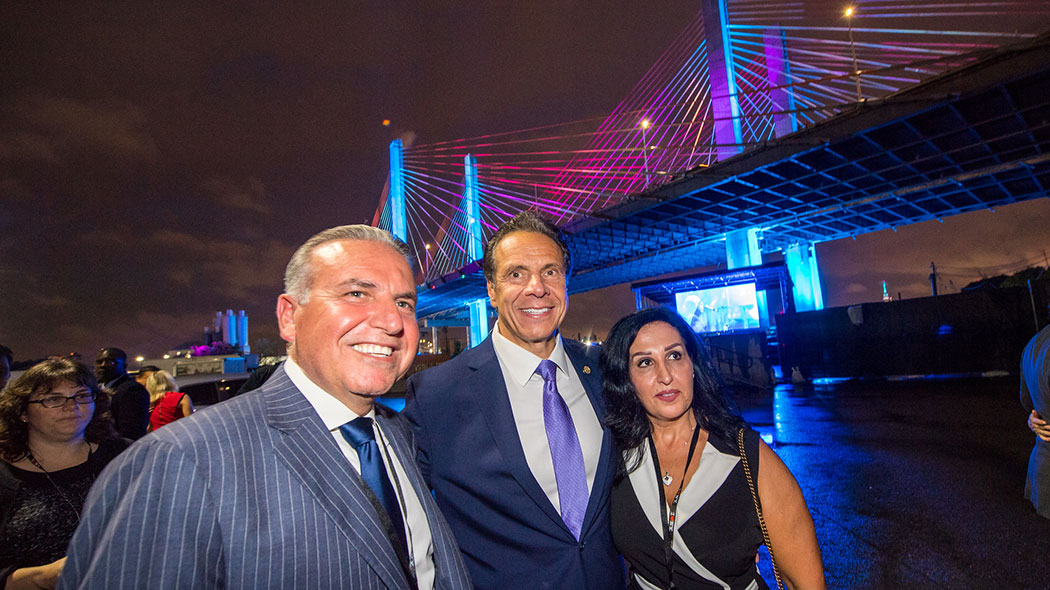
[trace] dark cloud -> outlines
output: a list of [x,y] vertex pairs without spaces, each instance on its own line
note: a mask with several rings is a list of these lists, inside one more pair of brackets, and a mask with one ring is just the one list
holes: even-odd
[[87,102],[65,97],[48,96],[40,94],[27,94],[16,97],[8,106],[10,118],[22,127],[5,137],[0,152],[0,159],[39,159],[49,164],[70,164],[69,160],[79,155],[87,155],[104,159],[154,161],[158,154],[157,146],[142,130],[145,118],[141,109],[130,103],[101,101]]
[[265,187],[260,179],[252,177],[238,181],[213,179],[205,181],[204,189],[218,204],[238,212],[253,214],[268,215],[272,213],[272,209],[268,202],[268,198]]
[[[14,0],[0,4],[0,212],[0,341],[14,348],[20,358],[75,351],[90,355],[103,344],[154,354],[197,336],[218,310],[246,309],[254,337],[278,341],[272,313],[284,266],[295,246],[317,231],[336,224],[371,221],[387,172],[387,142],[408,132],[424,143],[583,119],[609,113],[699,9],[694,1],[612,3],[595,0],[579,2],[352,2],[282,3],[261,6],[211,2],[45,3]],[[920,285],[929,254],[911,256],[925,241],[895,242],[910,233],[903,228],[895,238],[859,237],[855,245],[820,247],[831,301],[867,298],[886,272],[899,270],[901,284]],[[996,235],[1047,210],[1009,220],[1006,207],[982,225],[985,257],[965,248],[934,256],[947,267],[998,264],[1038,252]],[[613,315],[630,309],[633,295],[622,285],[609,293],[574,296],[566,333],[605,333]]]
[[837,306],[882,299],[882,281],[886,281],[889,294],[895,298],[899,292],[905,299],[931,295],[932,289],[928,276],[931,271],[930,262],[936,263],[940,293],[956,292],[970,282],[998,274],[1015,272],[1032,265],[1046,266],[1050,248],[1050,199],[1044,198],[990,210],[985,210],[901,227],[895,232],[888,230],[857,236],[855,240],[842,240],[818,245],[818,260],[821,267],[826,306]]

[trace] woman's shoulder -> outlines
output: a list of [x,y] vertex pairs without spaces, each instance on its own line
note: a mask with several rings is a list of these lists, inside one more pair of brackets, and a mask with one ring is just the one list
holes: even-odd
[[743,431],[744,450],[749,461],[757,464],[761,437],[759,433],[746,425],[744,425],[730,435],[722,435],[713,431],[709,435],[709,443],[722,453],[740,457],[739,432]]
[[5,460],[0,459],[0,495],[3,495],[3,490],[16,490],[20,484],[21,480],[17,475],[19,472],[23,471]]

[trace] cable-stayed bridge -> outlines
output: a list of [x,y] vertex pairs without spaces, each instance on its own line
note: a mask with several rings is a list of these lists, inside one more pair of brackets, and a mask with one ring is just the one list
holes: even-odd
[[[374,222],[404,237],[414,249],[420,266],[419,316],[454,315],[469,307],[474,325],[483,325],[485,288],[479,269],[482,242],[501,223],[522,209],[536,209],[553,217],[568,233],[575,266],[570,293],[723,262],[730,268],[756,266],[764,253],[782,251],[791,274],[798,310],[822,307],[814,243],[1047,195],[1050,177],[1050,38],[1038,34],[1050,28],[1050,5],[1044,2],[930,3],[904,6],[891,1],[858,2],[849,16],[820,2],[768,4],[749,0],[703,0],[701,13],[672,42],[661,58],[606,118],[415,146],[391,144],[391,177]],[[1011,22],[1027,26],[999,32],[995,26]]]

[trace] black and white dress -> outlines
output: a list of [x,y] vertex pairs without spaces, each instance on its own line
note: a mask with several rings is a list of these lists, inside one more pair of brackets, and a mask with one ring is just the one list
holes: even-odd
[[[766,590],[767,586],[758,574],[755,562],[756,553],[763,540],[752,498],[740,459],[736,440],[725,440],[712,433],[701,452],[698,469],[682,492],[678,506],[673,546],[675,586],[682,589]],[[657,479],[648,443],[643,443],[640,466],[615,484],[612,494],[612,525],[615,544],[631,567],[630,587],[648,590],[668,588],[660,505],[665,499]],[[752,476],[757,478],[759,439],[758,434],[747,428],[744,441]]]

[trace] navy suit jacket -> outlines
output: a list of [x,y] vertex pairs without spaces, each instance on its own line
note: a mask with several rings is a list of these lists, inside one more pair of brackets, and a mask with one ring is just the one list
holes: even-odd
[[[281,368],[261,389],[209,408],[168,425],[143,438],[108,465],[88,495],[81,523],[73,537],[58,588],[132,589],[337,589],[402,589],[410,586],[359,475],[355,472],[311,405]],[[377,418],[412,482],[403,491],[417,494],[426,512],[434,541],[437,589],[470,589],[469,577],[447,524],[437,508],[412,457],[411,429],[400,419],[377,413]]]
[[[610,527],[610,490],[615,472],[617,454],[611,432],[604,430],[599,460],[579,542],[575,538],[532,474],[522,450],[503,376],[490,339],[437,367],[416,374],[408,381],[405,413],[415,431],[420,466],[456,536],[477,589],[556,589],[605,590],[624,587],[623,565],[613,543]],[[562,341],[600,420],[604,415],[597,351],[572,340]]]
[[132,376],[125,374],[116,381],[111,388],[112,394],[110,409],[117,430],[121,437],[136,440],[143,437],[146,433],[149,424],[150,406],[150,396],[146,388],[139,384]]

